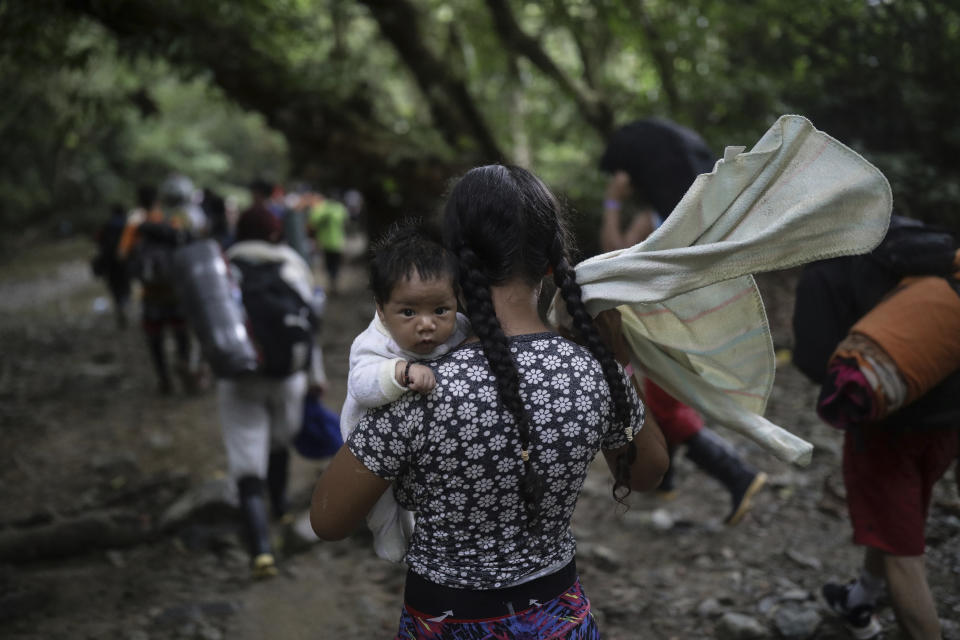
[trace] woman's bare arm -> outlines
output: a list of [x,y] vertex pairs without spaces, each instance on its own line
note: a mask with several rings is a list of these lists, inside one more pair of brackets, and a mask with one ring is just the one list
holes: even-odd
[[[643,427],[636,433],[634,438],[637,454],[630,471],[630,490],[644,491],[656,488],[660,483],[669,465],[669,457],[664,437],[660,428],[653,416],[648,412],[645,417]],[[627,445],[618,449],[608,450],[604,449],[603,453],[608,466],[612,474],[616,477],[616,461],[619,455],[626,452]]]
[[363,465],[345,444],[339,450],[321,476],[316,484],[311,501],[310,516],[311,525],[319,538],[326,540],[338,540],[346,537],[363,521],[366,515],[392,482],[378,477]]
[[[633,436],[637,454],[631,467],[630,478],[630,486],[632,490],[649,490],[658,486],[669,465],[669,457],[665,440],[659,425],[650,413],[646,411],[643,427]],[[629,350],[622,334],[620,313],[615,308],[599,313],[595,321],[601,337],[613,353],[616,360],[623,366],[629,364]],[[618,456],[627,451],[627,446],[612,450],[602,450],[611,472],[616,476],[616,461]],[[631,376],[630,379],[639,397],[643,399],[644,395],[635,377]]]
[[622,243],[624,247],[631,247],[643,241],[654,231],[653,212],[650,210],[646,210],[637,214],[623,235]]

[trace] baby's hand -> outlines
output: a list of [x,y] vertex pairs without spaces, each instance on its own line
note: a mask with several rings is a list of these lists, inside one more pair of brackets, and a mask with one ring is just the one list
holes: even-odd
[[414,391],[425,394],[434,389],[436,383],[434,374],[430,368],[424,365],[418,364],[414,364],[410,366],[408,375],[409,381],[408,388]]

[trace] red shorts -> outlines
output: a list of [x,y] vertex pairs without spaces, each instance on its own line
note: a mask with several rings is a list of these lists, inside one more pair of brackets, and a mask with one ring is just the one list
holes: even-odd
[[644,382],[645,405],[659,425],[668,445],[672,447],[678,446],[700,431],[703,426],[703,419],[696,410],[684,404],[670,395],[647,377]]
[[843,470],[849,512],[854,531],[853,542],[897,556],[919,556],[925,552],[925,525],[934,484],[942,477],[958,454],[958,431],[951,429],[914,433],[890,434],[883,432],[866,433],[860,446],[850,430],[846,433],[843,452]]

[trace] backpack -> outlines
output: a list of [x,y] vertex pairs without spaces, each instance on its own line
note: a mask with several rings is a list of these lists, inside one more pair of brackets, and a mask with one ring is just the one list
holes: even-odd
[[164,223],[145,222],[140,225],[138,231],[140,238],[133,260],[133,273],[146,286],[151,287],[172,285],[173,279],[173,254],[175,249],[189,239],[186,233]]
[[236,258],[232,263],[241,271],[240,287],[243,304],[247,317],[247,326],[257,349],[260,360],[258,372],[266,376],[281,378],[306,369],[310,364],[316,318],[310,306],[280,275],[283,262],[250,262]]
[[830,356],[854,324],[871,310],[907,276],[937,275],[949,277],[953,270],[953,258],[960,244],[950,231],[898,216],[893,216],[886,237],[876,249],[866,255],[846,256],[810,263],[804,266],[797,287],[793,323],[794,337],[793,364],[817,385],[823,382]]

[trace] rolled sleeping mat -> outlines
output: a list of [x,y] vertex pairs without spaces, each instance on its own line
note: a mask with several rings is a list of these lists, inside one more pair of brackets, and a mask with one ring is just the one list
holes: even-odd
[[825,421],[839,428],[845,428],[861,423],[874,423],[917,402],[960,369],[960,295],[955,280],[939,277],[904,278],[895,290],[856,323],[831,357],[827,375],[818,400],[818,412]]
[[255,348],[246,328],[243,308],[238,287],[231,279],[219,246],[215,240],[209,239],[186,245],[176,250],[173,259],[174,282],[185,314],[200,344],[205,358],[218,377],[232,377],[257,370],[258,360]]

